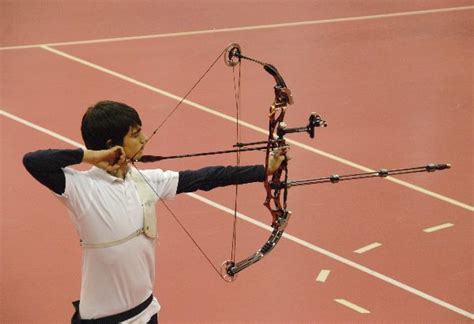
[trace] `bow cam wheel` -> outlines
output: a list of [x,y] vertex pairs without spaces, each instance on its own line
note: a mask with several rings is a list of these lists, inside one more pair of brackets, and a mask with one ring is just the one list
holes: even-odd
[[232,282],[236,279],[236,275],[233,275],[229,273],[229,269],[235,265],[235,263],[229,260],[224,262],[223,262],[221,266],[221,276],[224,280],[228,282]]
[[232,67],[237,65],[240,61],[241,50],[240,45],[236,43],[232,43],[226,48],[224,58],[226,65],[227,65]]

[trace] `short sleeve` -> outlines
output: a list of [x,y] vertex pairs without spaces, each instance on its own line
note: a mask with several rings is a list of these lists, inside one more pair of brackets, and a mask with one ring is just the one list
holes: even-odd
[[84,172],[78,171],[71,168],[64,168],[63,171],[66,179],[65,183],[65,190],[63,194],[58,196],[73,214],[74,214],[75,218],[79,218],[86,213],[90,206],[89,202],[93,199],[94,193],[92,189],[92,184],[89,178],[85,174]]
[[147,180],[157,195],[159,199],[171,199],[175,197],[177,190],[179,178],[179,173],[174,171],[164,171],[160,169],[150,169],[146,170],[140,170],[146,176]]

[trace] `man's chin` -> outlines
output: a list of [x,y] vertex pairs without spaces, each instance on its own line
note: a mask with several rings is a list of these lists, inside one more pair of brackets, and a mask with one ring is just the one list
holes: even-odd
[[133,155],[133,154],[129,157],[127,157],[127,160],[130,161],[139,161],[143,155],[143,151],[141,149],[140,151]]
[[139,161],[143,155],[143,149],[141,150],[135,155],[134,160]]

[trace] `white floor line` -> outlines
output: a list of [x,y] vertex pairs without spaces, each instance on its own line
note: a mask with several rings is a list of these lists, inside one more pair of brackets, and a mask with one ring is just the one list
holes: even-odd
[[317,282],[322,282],[322,283],[326,282],[327,279],[331,271],[323,269],[324,270],[321,270],[316,279]]
[[[296,237],[284,232],[283,237],[293,242],[348,266],[358,270],[408,292],[459,314],[474,320],[474,314],[446,302],[440,299],[430,295],[410,286],[394,279],[341,256]],[[234,210],[199,195],[190,192],[188,195],[204,203],[227,213],[232,216],[234,215]],[[241,213],[237,213],[237,217],[247,222],[255,225],[267,231],[271,232],[272,230],[271,226],[265,224]]]
[[85,147],[81,144],[75,141],[70,139],[50,130],[33,123],[26,120],[3,110],[0,110],[0,114],[13,120],[24,125],[46,134],[61,141],[66,143],[80,148],[84,148]]
[[[474,320],[474,314],[460,308],[405,284],[357,263],[308,242],[286,233],[282,236],[293,242],[348,266],[363,272],[390,284],[422,298],[461,315]],[[1,109],[0,114],[27,126],[60,140],[77,147],[82,147],[82,145],[68,138],[16,116]],[[204,203],[210,206],[225,212],[233,217],[234,215],[234,210],[211,200],[194,193],[188,193],[187,195]],[[241,213],[237,213],[237,217],[260,228],[270,232],[272,231],[272,227],[247,216]]]
[[9,50],[34,48],[44,46],[59,46],[76,45],[102,43],[126,41],[151,39],[158,38],[178,37],[220,33],[235,32],[249,31],[266,29],[283,28],[335,23],[381,19],[431,14],[451,12],[470,10],[474,9],[474,6],[464,6],[460,7],[456,7],[433,9],[382,14],[361,16],[314,20],[286,23],[248,26],[226,28],[168,33],[120,37],[85,40],[79,41],[59,42],[39,44],[11,46],[0,47],[0,50]]
[[338,303],[347,307],[353,310],[362,314],[368,314],[371,312],[366,309],[362,308],[362,307],[355,304],[344,299],[334,299],[334,301],[338,302]]
[[383,244],[376,242],[375,242],[371,244],[360,248],[354,251],[354,253],[361,254],[365,253],[376,248],[380,247]]
[[430,233],[444,229],[454,226],[454,224],[450,223],[447,223],[439,225],[424,229],[423,231],[427,233]]
[[[41,46],[41,48],[57,55],[81,64],[104,73],[108,74],[135,85],[149,90],[164,96],[179,101],[183,99],[181,97],[166,91],[140,81],[118,72],[109,69],[56,49],[46,46]],[[465,209],[470,211],[474,211],[474,207],[454,199],[431,191],[416,185],[391,177],[387,177],[383,179],[403,186],[434,198]],[[291,139],[287,139],[287,143],[319,155],[360,170],[367,172],[374,172],[375,170],[369,168],[348,160]],[[236,124],[235,117],[224,114],[210,108],[186,99],[182,103]],[[267,130],[241,120],[239,125],[267,135]]]

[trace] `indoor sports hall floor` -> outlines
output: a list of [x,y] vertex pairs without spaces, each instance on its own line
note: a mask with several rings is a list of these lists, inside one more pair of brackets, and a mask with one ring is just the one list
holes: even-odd
[[[73,310],[70,302],[79,297],[81,260],[80,243],[62,203],[27,174],[21,162],[24,153],[43,148],[72,148],[82,145],[79,126],[86,107],[104,98],[125,102],[139,109],[145,133],[150,134],[229,43],[238,42],[244,55],[276,65],[292,92],[296,103],[287,110],[287,126],[304,126],[311,111],[318,112],[328,123],[328,128],[318,129],[315,140],[301,134],[291,134],[290,179],[297,179],[437,163],[451,163],[451,170],[341,183],[290,188],[288,206],[293,213],[284,238],[265,259],[240,273],[234,283],[223,282],[163,206],[158,207],[159,240],[157,249],[156,294],[161,302],[160,323],[434,323],[469,323],[474,319],[473,232],[473,87],[474,1],[459,0],[269,1],[170,1],[3,1],[0,5],[1,119],[1,278],[0,323],[68,323]],[[147,146],[147,153],[165,155],[231,148],[235,140],[233,71],[220,60]],[[169,205],[217,267],[230,255],[235,188],[225,188],[206,193],[179,196]],[[242,141],[264,140],[268,108],[273,99],[273,80],[259,65],[244,61],[241,68]],[[262,205],[265,194],[261,183],[239,187],[237,259],[255,252],[269,236],[270,215]],[[141,165],[145,167],[179,170],[235,163],[235,157],[222,155]],[[243,153],[241,165],[263,163],[263,153]]]

